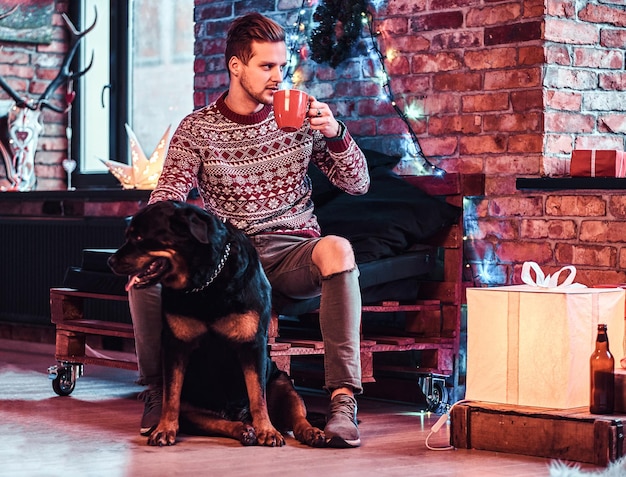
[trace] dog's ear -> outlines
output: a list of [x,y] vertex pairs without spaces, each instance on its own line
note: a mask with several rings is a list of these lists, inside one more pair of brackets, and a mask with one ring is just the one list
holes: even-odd
[[188,215],[189,223],[189,229],[191,234],[195,238],[200,242],[205,244],[209,243],[209,237],[208,224],[204,221],[195,213],[191,213]]

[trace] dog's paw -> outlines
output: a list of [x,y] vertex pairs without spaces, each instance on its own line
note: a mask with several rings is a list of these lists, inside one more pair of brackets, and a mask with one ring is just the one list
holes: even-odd
[[280,447],[285,444],[285,440],[280,432],[273,428],[267,428],[269,429],[262,430],[256,429],[257,439],[259,445],[274,447]]
[[176,444],[176,437],[177,433],[176,429],[162,428],[158,425],[157,427],[148,438],[148,444],[154,446],[170,446]]
[[311,426],[302,429],[294,430],[294,435],[297,440],[302,443],[312,447],[325,447],[325,435],[323,431],[316,427]]
[[252,426],[246,425],[244,424],[242,429],[240,433],[239,439],[242,445],[249,446],[256,445],[258,442],[257,436],[255,430]]

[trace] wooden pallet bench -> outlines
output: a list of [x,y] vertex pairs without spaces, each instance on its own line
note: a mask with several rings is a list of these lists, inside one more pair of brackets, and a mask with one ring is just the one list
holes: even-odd
[[[105,357],[88,356],[86,342],[88,335],[108,336],[134,340],[132,324],[100,320],[92,320],[85,316],[85,299],[127,301],[127,296],[94,293],[68,288],[51,288],[50,293],[51,320],[56,328],[56,340],[55,357],[59,362],[103,365],[128,369],[137,369],[137,361],[112,359]],[[425,368],[425,372],[434,371],[443,374],[452,372],[454,359],[454,340],[436,340],[411,337],[381,336],[365,336],[361,342],[361,359],[364,382],[374,382],[373,353],[394,351],[429,350],[435,354],[433,368]],[[269,353],[280,369],[290,373],[291,357],[325,354],[323,341],[294,338],[278,338],[278,332],[274,331],[269,343]],[[417,304],[401,308],[405,311],[433,310],[438,306],[434,301],[421,305]],[[270,329],[277,330],[278,317],[274,314]]]

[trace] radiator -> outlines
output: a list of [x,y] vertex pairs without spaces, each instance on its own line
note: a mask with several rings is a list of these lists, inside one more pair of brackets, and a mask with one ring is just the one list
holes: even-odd
[[[85,248],[116,248],[123,243],[125,225],[124,218],[108,218],[89,217],[85,218],[0,218],[0,321],[35,324],[50,324],[49,295],[49,288],[62,286],[65,272],[68,266],[81,266],[81,251]],[[113,314],[120,314],[119,319],[125,321],[127,317],[127,304],[123,303],[102,303],[87,305],[95,308],[89,313],[96,319]]]

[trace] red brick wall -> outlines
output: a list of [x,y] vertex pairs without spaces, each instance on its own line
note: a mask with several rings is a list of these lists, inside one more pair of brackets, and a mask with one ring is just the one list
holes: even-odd
[[[56,0],[55,11],[53,18],[53,41],[49,44],[34,44],[11,42],[0,42],[0,74],[21,97],[37,99],[57,74],[67,47],[67,28],[61,16],[68,9],[68,0]],[[36,190],[57,190],[65,188],[66,174],[61,165],[62,160],[67,156],[67,140],[65,131],[67,122],[67,116],[44,108],[42,115],[44,129],[39,139],[35,161],[35,168],[37,179]],[[52,99],[55,104],[65,107],[65,90],[61,87]],[[5,101],[11,98],[0,88],[0,100]],[[0,179],[5,177],[4,167],[0,162]],[[0,134],[6,134],[4,129]]]
[[547,14],[545,28],[547,67],[544,81],[546,121],[545,158],[545,171],[553,175],[569,173],[569,159],[573,148],[586,149],[590,148],[623,150],[626,130],[626,106],[624,102],[624,91],[626,84],[624,69],[626,38],[626,3],[622,0],[603,2],[588,2],[577,10],[574,2],[551,1],[547,3]]
[[[624,135],[626,128],[624,93],[625,86],[626,4],[623,0],[578,2],[545,0],[544,37],[545,62],[542,85],[544,118],[543,131],[543,154],[540,171],[544,176],[568,176],[572,149],[592,148],[624,150]],[[626,282],[626,250],[623,246],[626,196],[620,191],[572,191],[555,192],[503,190],[501,185],[492,186],[499,177],[489,179],[488,196],[482,200],[481,209],[484,218],[478,220],[481,235],[489,243],[482,257],[492,257],[500,268],[506,268],[507,281],[518,279],[522,261],[535,259],[550,272],[570,263],[578,268],[577,281],[588,284]],[[500,235],[485,232],[499,223],[509,225],[499,229]]]

